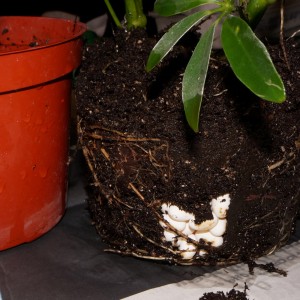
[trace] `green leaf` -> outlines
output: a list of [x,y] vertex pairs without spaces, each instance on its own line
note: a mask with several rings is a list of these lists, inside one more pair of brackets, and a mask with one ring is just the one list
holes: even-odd
[[154,11],[158,13],[159,15],[164,16],[169,16],[184,12],[196,7],[206,4],[217,3],[217,0],[184,0],[186,1],[180,0],[156,0],[155,4],[154,5]]
[[280,76],[277,72],[266,47],[256,36],[248,24],[238,17],[231,16],[225,20],[222,27],[221,36],[222,45],[226,56],[230,64],[233,71],[239,80],[260,98],[274,102],[280,103],[284,101],[286,96],[284,85]]
[[161,38],[154,47],[150,53],[146,65],[146,70],[149,71],[153,69],[172,49],[173,47],[184,34],[205,17],[214,12],[213,10],[211,11],[203,11],[197,12],[181,20],[170,28]]
[[182,95],[185,113],[187,121],[191,128],[196,132],[198,132],[199,121],[200,115],[200,110],[203,97],[205,83],[206,79],[213,41],[215,29],[215,25],[212,25],[202,36],[195,49],[191,57],[184,73],[182,85]]

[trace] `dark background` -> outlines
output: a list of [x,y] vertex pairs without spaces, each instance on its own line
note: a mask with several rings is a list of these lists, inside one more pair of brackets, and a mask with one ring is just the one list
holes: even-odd
[[[86,22],[92,19],[105,13],[106,11],[106,7],[103,0],[94,1],[96,0],[75,0],[71,1],[63,0],[41,1],[31,0],[23,1],[17,0],[19,1],[7,1],[3,2],[0,11],[2,16],[20,15],[21,16],[40,15],[47,11],[55,10],[62,11],[79,16],[82,22]],[[123,0],[110,0],[111,4],[120,18],[124,15],[124,11],[122,5]],[[144,6],[145,12],[152,10],[154,1],[150,0],[144,0]]]

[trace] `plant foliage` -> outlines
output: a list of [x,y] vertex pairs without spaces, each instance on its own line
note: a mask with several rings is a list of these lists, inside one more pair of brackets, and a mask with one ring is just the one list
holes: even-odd
[[286,96],[284,85],[280,76],[276,70],[268,52],[265,46],[254,33],[253,28],[262,16],[267,7],[277,0],[155,0],[154,9],[159,15],[166,16],[170,16],[182,13],[206,4],[212,4],[213,8],[203,10],[199,10],[183,18],[169,29],[161,38],[152,50],[148,58],[145,70],[150,71],[161,62],[164,57],[168,54],[185,33],[195,26],[202,22],[212,15],[217,15],[216,21],[212,22],[206,32],[203,32],[186,68],[183,78],[182,87],[182,96],[186,118],[191,128],[196,132],[199,130],[199,122],[201,103],[203,98],[205,82],[209,64],[214,36],[216,26],[221,25],[221,40],[223,49],[226,57],[233,71],[239,80],[256,95],[262,99],[278,103],[284,102]]

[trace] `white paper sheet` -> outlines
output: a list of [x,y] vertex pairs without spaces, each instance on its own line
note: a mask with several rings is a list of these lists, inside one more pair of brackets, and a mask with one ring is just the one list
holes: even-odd
[[222,291],[226,293],[234,287],[237,290],[244,291],[245,282],[248,286],[247,295],[249,299],[262,300],[274,300],[279,299],[300,300],[300,241],[298,240],[284,247],[273,254],[256,260],[256,263],[266,264],[272,262],[275,267],[288,272],[286,277],[276,273],[269,273],[263,270],[256,268],[254,270],[254,274],[250,275],[247,264],[239,264],[224,268],[189,281],[182,281],[178,283],[166,285],[158,288],[148,290],[138,294],[125,298],[127,300],[151,300],[155,299],[174,300],[198,300],[204,293]]

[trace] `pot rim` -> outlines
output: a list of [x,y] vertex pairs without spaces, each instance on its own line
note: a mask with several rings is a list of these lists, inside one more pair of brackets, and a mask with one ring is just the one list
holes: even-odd
[[[26,48],[16,50],[0,51],[0,56],[31,51],[35,51],[43,48],[47,48],[51,47],[70,42],[70,41],[78,39],[87,29],[87,25],[85,23],[75,20],[68,19],[64,18],[60,18],[39,16],[0,16],[0,31],[3,26],[2,25],[10,22],[11,21],[18,21],[16,20],[22,21],[33,22],[37,22],[37,25],[41,26],[45,26],[49,23],[54,23],[61,24],[65,23],[67,28],[69,24],[74,25],[73,32],[66,32],[66,37],[63,37],[56,41],[34,46],[26,45],[25,44]],[[0,42],[0,46],[6,46]],[[1,35],[5,34],[2,29]]]

